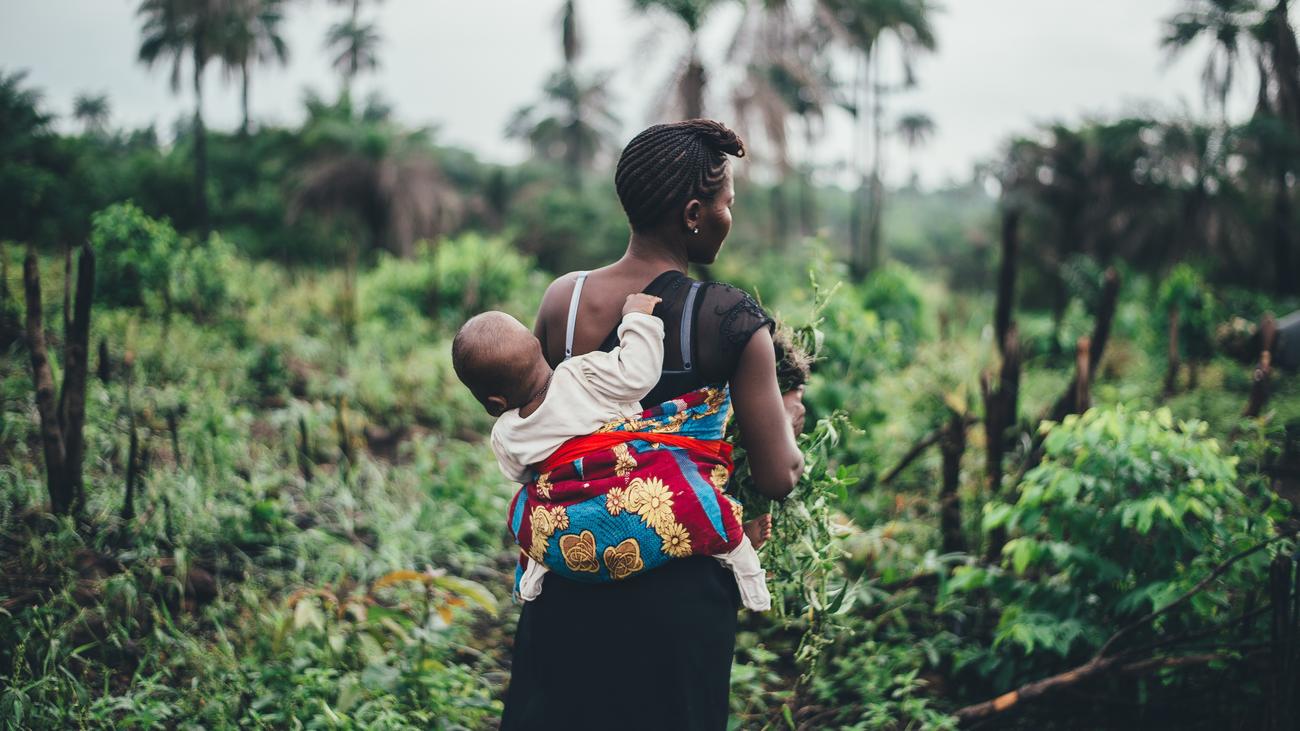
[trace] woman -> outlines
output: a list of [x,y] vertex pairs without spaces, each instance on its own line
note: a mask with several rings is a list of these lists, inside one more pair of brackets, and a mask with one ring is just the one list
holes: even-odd
[[[803,468],[794,437],[804,420],[800,393],[779,394],[770,319],[748,295],[724,284],[695,282],[686,275],[689,263],[712,264],[730,229],[734,193],[727,155],[744,156],[743,143],[730,129],[709,119],[653,126],[637,135],[623,150],[614,180],[632,231],[626,252],[620,260],[595,271],[569,274],[555,280],[544,295],[534,330],[552,367],[568,356],[614,347],[622,306],[629,293],[643,292],[663,298],[655,311],[665,322],[664,373],[642,403],[646,408],[705,385],[729,383],[734,410],[758,490],[776,499],[788,495]],[[515,639],[512,675],[501,728],[506,731],[641,729],[660,731],[720,731],[725,728],[739,597],[733,576],[713,558],[702,556],[674,561],[646,574],[610,584],[577,583],[551,574],[539,599],[523,605]]]

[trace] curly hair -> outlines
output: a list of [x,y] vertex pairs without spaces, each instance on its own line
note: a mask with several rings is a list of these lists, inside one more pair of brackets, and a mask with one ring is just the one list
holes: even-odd
[[616,190],[633,230],[644,230],[658,224],[670,212],[693,198],[709,202],[719,193],[725,180],[728,163],[727,155],[744,157],[744,143],[736,133],[717,121],[706,119],[692,119],[683,121],[652,126],[635,136],[622,151],[615,174]]

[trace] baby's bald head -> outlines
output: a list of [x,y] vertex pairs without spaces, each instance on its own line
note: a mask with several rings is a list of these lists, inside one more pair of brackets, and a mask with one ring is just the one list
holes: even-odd
[[453,366],[459,378],[492,415],[497,416],[507,410],[521,406],[532,394],[530,379],[541,367],[547,368],[537,339],[523,324],[508,314],[497,311],[488,311],[472,317],[458,330],[452,345]]

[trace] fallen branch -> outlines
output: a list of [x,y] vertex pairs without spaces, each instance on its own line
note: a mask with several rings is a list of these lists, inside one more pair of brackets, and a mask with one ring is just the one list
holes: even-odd
[[1025,701],[1030,701],[1079,684],[1103,673],[1118,665],[1121,672],[1143,672],[1164,667],[1207,663],[1227,656],[1221,653],[1181,656],[1152,657],[1122,665],[1134,652],[1108,654],[1117,642],[1134,631],[1186,602],[1239,561],[1290,535],[1284,534],[1272,538],[1236,554],[1216,566],[1207,576],[1178,598],[1158,610],[1154,610],[1122,628],[1110,637],[1092,658],[1082,665],[1050,677],[1030,683],[986,701],[961,708],[955,714],[963,724],[986,719],[1003,712]]

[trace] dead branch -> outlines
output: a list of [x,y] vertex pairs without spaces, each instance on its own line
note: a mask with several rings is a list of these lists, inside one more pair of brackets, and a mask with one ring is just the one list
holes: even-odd
[[[896,477],[914,461],[929,447],[937,443],[942,436],[947,425],[941,425],[924,435],[914,443],[900,460],[898,464],[893,468],[880,480],[879,484],[884,485],[890,484]],[[966,426],[977,422],[974,416],[967,414],[961,418]],[[866,485],[865,481],[859,484],[859,489],[863,489]]]
[[94,287],[94,255],[89,245],[82,245],[78,259],[77,280],[73,314],[67,321],[65,340],[65,370],[60,399],[60,415],[65,443],[65,469],[78,511],[84,503],[84,482],[82,469],[84,449],[85,396],[89,361],[89,340],[90,318]]
[[1243,412],[1243,416],[1249,418],[1256,418],[1261,414],[1269,398],[1268,386],[1271,373],[1272,352],[1276,338],[1277,331],[1276,322],[1271,314],[1266,314],[1260,328],[1262,346],[1259,361],[1252,374],[1252,387],[1246,408]]
[[1024,685],[1019,688],[986,701],[961,708],[955,714],[963,724],[986,719],[1010,709],[1024,701],[1030,701],[1079,684],[1103,673],[1118,665],[1121,672],[1144,672],[1165,667],[1207,663],[1228,656],[1220,653],[1197,655],[1149,658],[1121,665],[1133,652],[1110,654],[1110,650],[1120,640],[1142,626],[1146,625],[1184,603],[1205,588],[1237,562],[1289,535],[1277,536],[1238,553],[1216,566],[1206,577],[1174,601],[1123,627],[1109,638],[1092,658],[1084,664],[1050,677]]
[[64,438],[60,422],[53,378],[49,362],[43,323],[39,268],[34,248],[29,247],[24,263],[24,286],[26,310],[26,334],[30,356],[47,478],[47,484],[53,511],[60,514],[69,512],[73,506],[73,495],[66,479],[64,456],[65,452]]

